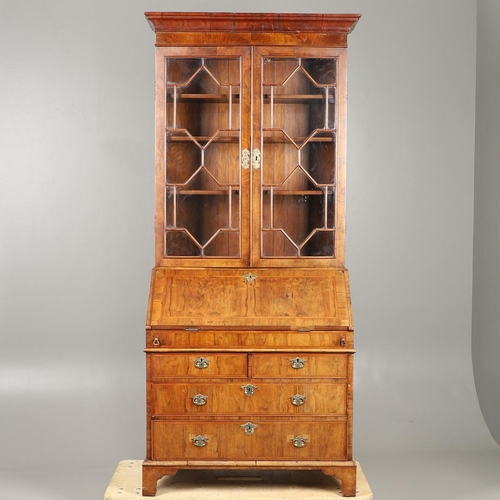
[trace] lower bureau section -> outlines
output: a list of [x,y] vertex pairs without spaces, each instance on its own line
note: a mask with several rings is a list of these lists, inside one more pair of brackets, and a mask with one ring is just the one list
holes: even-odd
[[152,460],[170,460],[183,459],[202,460],[217,459],[306,460],[310,459],[321,460],[349,460],[347,441],[347,422],[343,421],[334,422],[314,421],[276,422],[253,420],[171,422],[158,420],[151,423],[152,443]]

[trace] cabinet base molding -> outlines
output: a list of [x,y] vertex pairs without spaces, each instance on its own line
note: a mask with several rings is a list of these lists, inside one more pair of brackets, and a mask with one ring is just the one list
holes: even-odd
[[[360,468],[358,463],[354,461],[277,461],[255,460],[229,461],[209,461],[189,460],[167,461],[151,461],[145,460],[142,465],[142,493],[145,497],[157,495],[157,481],[165,476],[173,476],[179,469],[186,470],[251,470],[257,467],[259,472],[269,470],[319,470],[327,476],[333,476],[341,482],[342,497],[357,497],[357,490],[359,491]],[[373,498],[364,496],[360,498]],[[358,480],[358,489],[356,486]]]
[[[173,469],[180,468],[179,472],[174,475],[170,474],[168,465],[161,470],[166,476],[158,482],[156,499],[161,500],[191,500],[196,497],[206,500],[220,500],[220,498],[238,498],[246,500],[279,498],[283,500],[316,500],[337,500],[343,498],[341,482],[335,477],[326,475],[320,470],[307,470],[307,466],[301,470],[253,469],[246,464],[253,461],[239,461],[243,466],[226,467],[210,470],[205,466],[196,470],[184,470],[178,465],[187,461],[170,461],[161,464],[173,464]],[[153,461],[131,460],[124,460],[119,462],[104,496],[104,500],[135,500],[149,497],[141,493],[142,485],[142,470],[153,472],[158,463]],[[349,462],[356,466],[357,478],[356,499],[371,500],[373,495],[359,462]]]

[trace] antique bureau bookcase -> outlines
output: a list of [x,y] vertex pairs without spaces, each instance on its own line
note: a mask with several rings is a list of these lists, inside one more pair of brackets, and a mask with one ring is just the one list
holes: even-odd
[[152,273],[146,328],[147,388],[147,455],[143,465],[143,495],[155,496],[158,479],[182,469],[318,469],[341,480],[343,496],[356,496],[356,465],[352,457],[352,384],[354,344],[348,273],[344,266],[345,209],[346,41],[360,15],[307,14],[153,13],[145,14],[156,35],[156,208],[155,231],[156,263]]

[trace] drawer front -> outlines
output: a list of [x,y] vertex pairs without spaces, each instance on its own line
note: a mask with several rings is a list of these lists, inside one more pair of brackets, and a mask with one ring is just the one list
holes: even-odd
[[283,354],[256,354],[252,355],[253,365],[253,378],[288,378],[292,377],[311,378],[317,377],[336,378],[347,378],[348,374],[348,368],[349,354],[323,354],[301,353],[287,353]]
[[294,331],[253,331],[231,330],[199,330],[195,328],[190,331],[182,330],[148,330],[146,334],[146,348],[151,350],[164,348],[187,349],[239,349],[244,348],[254,351],[263,351],[271,349],[285,349],[306,350],[311,348],[316,349],[354,349],[353,332],[349,331],[310,331],[306,332]]
[[255,383],[193,384],[168,384],[156,383],[152,384],[152,413],[156,416],[168,415],[239,414],[314,415],[322,414],[327,415],[347,415],[347,384],[261,384]]
[[247,354],[242,354],[192,353],[193,354],[179,353],[168,353],[166,354],[150,354],[151,377],[247,377]]
[[309,421],[287,422],[275,422],[238,420],[229,422],[186,422],[152,421],[152,460],[201,459],[224,459],[303,460],[307,459],[326,460],[347,460],[347,422],[313,422]]

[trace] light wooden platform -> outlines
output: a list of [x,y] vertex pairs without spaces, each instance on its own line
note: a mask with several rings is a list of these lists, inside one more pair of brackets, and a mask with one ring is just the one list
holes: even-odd
[[[202,471],[180,470],[174,476],[167,476],[158,481],[158,492],[155,498],[159,500],[263,500],[267,499],[294,500],[307,498],[309,500],[320,499],[324,500],[344,498],[341,493],[340,482],[333,477],[324,475],[321,471],[282,470],[270,471],[247,470],[243,471],[208,470]],[[124,460],[119,463],[104,496],[104,500],[131,500],[141,498],[154,498],[142,496],[142,460]],[[357,495],[353,498],[370,500],[374,497],[358,462],[357,480]]]

